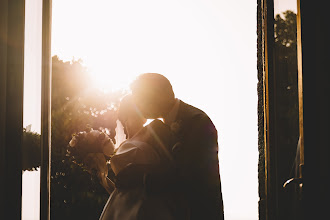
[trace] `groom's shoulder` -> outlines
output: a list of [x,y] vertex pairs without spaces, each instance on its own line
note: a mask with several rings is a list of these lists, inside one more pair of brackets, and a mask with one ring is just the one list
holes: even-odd
[[184,116],[189,118],[198,117],[208,117],[208,115],[202,110],[196,107],[186,103],[181,100],[180,103],[180,105],[181,113],[185,115]]
[[181,113],[181,118],[184,118],[188,120],[193,122],[193,121],[197,123],[197,122],[204,123],[209,123],[213,124],[212,120],[209,117],[204,111],[196,107],[181,101],[180,107],[181,105],[181,110],[180,115]]
[[188,127],[192,128],[197,129],[198,132],[202,131],[205,132],[209,132],[208,134],[213,133],[211,134],[216,134],[217,130],[214,124],[207,114],[202,110],[196,107],[191,105],[184,102],[182,102],[181,109],[181,119],[183,119],[185,126]]

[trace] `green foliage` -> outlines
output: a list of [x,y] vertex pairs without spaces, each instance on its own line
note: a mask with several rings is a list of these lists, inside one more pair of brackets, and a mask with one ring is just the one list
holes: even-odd
[[278,100],[278,116],[282,121],[283,126],[282,127],[288,130],[282,133],[286,135],[282,135],[284,144],[296,147],[298,136],[298,85],[297,78],[298,80],[297,57],[297,18],[295,13],[291,11],[285,11],[282,18],[278,13],[275,17],[274,24],[275,45],[274,49],[275,67],[275,73],[277,77],[276,88],[279,99]]
[[51,218],[55,220],[60,219],[98,219],[109,195],[96,179],[92,179],[90,174],[82,170],[82,168],[71,162],[67,156],[67,146],[73,134],[77,132],[85,130],[87,126],[104,131],[114,140],[117,116],[118,103],[124,94],[122,91],[106,94],[93,86],[87,70],[80,61],[64,62],[55,55],[52,60],[53,64],[52,71],[52,113],[51,117],[52,121],[51,184]]
[[[275,17],[274,23],[275,47],[274,46],[275,54],[275,62],[277,62],[276,66],[282,68],[277,70],[279,72],[287,72],[285,80],[288,82],[283,86],[291,88],[291,87],[296,85],[297,79],[297,21],[296,23],[297,18],[295,13],[290,10],[283,12],[283,18],[278,13]],[[292,91],[296,89],[293,87]]]
[[283,13],[284,18],[280,17],[282,16],[278,14],[275,16],[275,21],[274,25],[275,31],[275,42],[280,45],[287,47],[296,48],[297,42],[297,25],[296,21],[297,17],[295,13],[289,10],[284,12]]
[[25,129],[23,129],[23,135],[22,156],[22,170],[27,171],[25,170],[31,171],[36,170],[36,168],[40,166],[40,159],[41,155],[40,146],[40,135],[36,133],[28,131]]

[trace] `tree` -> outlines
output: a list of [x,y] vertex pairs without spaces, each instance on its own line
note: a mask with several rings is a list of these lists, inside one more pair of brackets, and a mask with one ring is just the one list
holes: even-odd
[[[126,93],[122,91],[105,94],[91,84],[90,76],[87,70],[82,64],[81,60],[74,60],[70,62],[64,62],[55,55],[52,59],[52,91],[51,134],[52,136],[51,147],[51,218],[55,220],[58,219],[98,219],[109,195],[96,179],[91,179],[91,175],[74,163],[67,156],[67,146],[73,134],[77,132],[85,130],[87,126],[104,131],[111,137],[114,143],[118,104],[120,100]],[[22,170],[34,170],[40,166],[40,135],[36,133],[23,129],[23,151]]]
[[52,134],[51,179],[51,218],[55,220],[58,219],[98,219],[109,195],[95,179],[91,179],[90,175],[75,164],[71,162],[67,156],[67,146],[72,136],[72,134],[86,129],[87,124],[94,129],[101,129],[108,133],[115,143],[116,113],[120,99],[125,93],[121,91],[115,93],[105,94],[91,84],[90,77],[86,68],[82,65],[81,61],[64,62],[55,55],[52,59],[53,64],[52,69]]
[[28,131],[28,130],[24,128],[23,130],[23,134],[22,155],[22,170],[25,171],[27,170],[30,171],[36,170],[40,165],[40,159],[41,154],[40,147],[40,135],[37,133]]
[[287,129],[283,134],[283,141],[285,145],[296,146],[298,138],[298,91],[297,45],[297,31],[296,14],[290,10],[283,12],[283,18],[278,13],[275,17],[274,24],[274,39],[275,43],[274,48],[274,62],[275,60],[274,71],[277,81],[275,87],[277,91],[278,97],[277,103],[279,108],[278,115],[285,126],[282,126]]

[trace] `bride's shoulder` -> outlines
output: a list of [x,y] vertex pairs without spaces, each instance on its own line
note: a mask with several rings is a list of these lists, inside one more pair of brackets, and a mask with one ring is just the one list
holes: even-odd
[[130,140],[127,140],[123,142],[118,148],[116,152],[117,156],[118,154],[122,154],[128,151],[129,151],[133,150],[137,148],[136,144]]
[[150,144],[145,140],[146,139],[142,137],[144,136],[135,136],[128,140],[127,140],[121,144],[116,152],[117,155],[126,153],[130,151],[135,151],[141,149],[145,149],[146,147],[150,147]]

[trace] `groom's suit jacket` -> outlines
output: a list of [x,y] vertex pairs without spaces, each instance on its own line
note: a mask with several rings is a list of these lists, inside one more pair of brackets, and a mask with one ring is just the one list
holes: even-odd
[[[131,166],[127,171],[131,170],[128,175],[121,175],[121,183],[131,183],[136,184],[142,181],[144,182],[146,192],[150,195],[155,195],[162,199],[161,195],[174,195],[180,199],[178,201],[169,203],[169,208],[174,215],[173,219],[181,220],[185,219],[192,220],[223,220],[223,204],[219,171],[217,131],[214,125],[205,112],[179,100],[179,104],[175,117],[169,122],[164,121],[175,136],[174,147],[167,150],[172,153],[174,163],[163,162],[160,167],[154,166],[156,172],[150,172],[142,167]],[[169,138],[161,136],[165,133],[156,128],[159,123],[155,123],[152,127],[155,134],[142,141],[152,144]],[[165,144],[168,147],[173,145]],[[131,175],[133,173],[138,175]]]
[[218,150],[217,131],[214,125],[206,113],[199,109],[180,101],[179,107],[175,121],[170,124],[171,128],[177,133],[179,145],[173,148],[174,157],[177,164],[178,174],[178,180],[188,200],[190,208],[190,215],[191,219],[205,219],[209,220],[216,219],[223,219],[223,204],[219,171]]

